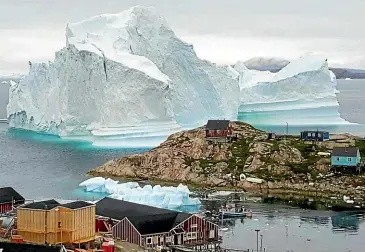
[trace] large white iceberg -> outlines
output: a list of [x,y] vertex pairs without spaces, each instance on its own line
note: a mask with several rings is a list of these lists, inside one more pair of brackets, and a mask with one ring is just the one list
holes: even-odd
[[121,13],[100,15],[78,23],[67,24],[66,33],[66,47],[56,53],[54,61],[47,63],[30,63],[30,73],[19,82],[11,86],[9,103],[7,107],[7,112],[10,126],[51,133],[63,136],[76,136],[88,134],[90,138],[94,136],[110,136],[109,131],[122,131],[118,139],[129,137],[130,131],[142,132],[147,128],[156,130],[149,133],[149,137],[166,136],[184,127],[193,127],[210,118],[219,118],[236,119],[239,105],[239,89],[237,81],[232,79],[227,69],[197,58],[192,46],[177,38],[164,19],[151,9],[137,6]]
[[339,105],[336,96],[336,76],[329,70],[326,58],[321,56],[309,54],[293,61],[276,73],[254,70],[250,71],[240,62],[233,67],[240,74],[239,81],[241,93],[241,104],[239,108],[239,119],[258,125],[272,126],[285,124],[286,122],[290,125],[336,125],[347,124],[348,122],[341,118],[338,111]]
[[190,198],[191,193],[187,186],[181,184],[176,187],[155,185],[156,186],[146,185],[142,187],[137,183],[133,182],[120,183],[111,179],[105,179],[101,177],[94,177],[83,182],[78,185],[88,192],[107,193],[109,197],[127,201],[142,204],[163,208],[172,209],[182,209],[185,207],[195,207],[196,210],[200,207],[201,203],[198,198]]
[[[154,146],[165,140],[167,136],[179,130],[202,125],[208,119],[239,119],[255,125],[273,125],[287,123],[299,125],[303,123],[317,125],[319,121],[329,124],[347,123],[339,117],[336,95],[336,79],[329,69],[325,58],[309,55],[292,62],[275,74],[267,71],[249,70],[242,61],[233,67],[219,66],[198,58],[192,46],[178,39],[162,16],[156,15],[152,9],[138,6],[117,14],[106,14],[93,17],[81,22],[68,24],[66,30],[66,47],[56,53],[54,61],[47,63],[30,63],[29,74],[10,86],[7,114],[10,127],[16,127],[55,134],[65,138],[88,140],[99,146],[116,146],[125,147]],[[299,118],[297,109],[316,108],[301,114]]]

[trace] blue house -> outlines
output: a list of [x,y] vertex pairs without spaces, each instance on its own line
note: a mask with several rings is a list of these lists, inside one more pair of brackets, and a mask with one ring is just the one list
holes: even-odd
[[356,167],[360,164],[361,158],[359,148],[355,147],[335,147],[332,152],[331,157],[331,163],[332,167]]
[[318,131],[318,130],[316,131],[302,131],[300,137],[301,135],[301,140],[306,141],[324,141],[329,140],[329,132],[322,131]]

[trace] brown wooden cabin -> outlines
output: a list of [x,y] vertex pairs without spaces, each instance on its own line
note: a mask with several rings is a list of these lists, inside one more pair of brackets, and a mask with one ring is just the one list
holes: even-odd
[[0,188],[0,214],[9,212],[13,210],[13,207],[16,207],[25,203],[25,199],[17,192],[11,187],[2,187],[4,188]]
[[230,125],[230,121],[228,120],[208,120],[208,121],[205,128],[206,136],[206,138],[224,138],[232,136],[232,128]]
[[93,204],[82,201],[77,201],[65,204],[61,204],[54,200],[48,200],[46,201],[36,202],[28,204],[17,209],[17,233],[22,236],[25,242],[40,244],[80,244],[87,243],[95,239],[95,205]]
[[153,248],[157,246],[182,245],[189,245],[219,243],[218,225],[208,221],[196,215],[148,206],[110,198],[105,198],[96,203],[96,213],[99,218],[109,218],[115,220],[111,231],[115,239],[124,241],[138,245],[145,248]]

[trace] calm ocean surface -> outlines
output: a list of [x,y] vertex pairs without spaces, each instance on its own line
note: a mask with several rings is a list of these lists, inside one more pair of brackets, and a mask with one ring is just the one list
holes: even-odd
[[[98,166],[113,158],[133,153],[142,152],[146,149],[135,149],[105,150],[91,149],[86,145],[61,141],[54,137],[46,137],[28,132],[16,131],[8,131],[7,124],[0,123],[0,187],[7,186],[12,186],[28,199],[45,198],[78,199],[91,199],[97,196],[92,194],[85,195],[82,191],[77,190],[77,185],[86,178],[85,173],[89,170]],[[322,212],[296,209],[277,205],[249,204],[249,206],[254,212],[254,218],[243,222],[238,219],[224,235],[224,247],[250,249],[256,249],[256,236],[255,229],[262,229],[263,239],[263,244],[267,252],[280,252],[293,251],[297,252],[316,251],[346,252],[351,251],[364,251],[365,243],[365,227],[363,215],[339,215],[326,211]],[[339,90],[340,112],[342,117],[349,121],[365,124],[365,80],[339,80]],[[7,98],[7,88],[0,85],[0,119],[5,117],[5,106]]]

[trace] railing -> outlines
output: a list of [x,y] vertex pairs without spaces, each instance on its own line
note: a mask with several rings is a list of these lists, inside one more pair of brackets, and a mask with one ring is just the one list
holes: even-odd
[[12,231],[15,220],[15,217],[13,217],[6,228],[4,235],[4,237],[8,237],[11,236],[11,231]]

